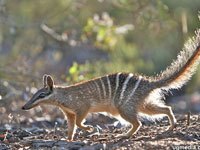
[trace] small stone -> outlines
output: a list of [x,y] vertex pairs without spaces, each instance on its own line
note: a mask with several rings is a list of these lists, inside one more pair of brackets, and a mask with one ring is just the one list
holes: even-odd
[[10,149],[9,146],[3,143],[0,143],[0,150],[6,150]]

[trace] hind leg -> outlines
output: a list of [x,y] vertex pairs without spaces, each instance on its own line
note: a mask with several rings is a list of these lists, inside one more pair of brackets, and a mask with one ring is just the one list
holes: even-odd
[[121,111],[120,112],[121,117],[130,123],[131,123],[131,129],[125,134],[121,134],[116,137],[124,138],[128,138],[132,136],[131,135],[135,134],[139,129],[140,128],[142,124],[141,123],[138,119],[137,117],[137,113],[135,111],[131,110],[123,109],[125,110]]
[[167,115],[168,118],[170,122],[170,126],[169,126],[168,130],[173,130],[173,127],[174,129],[176,123],[176,119],[175,119],[174,115],[170,106],[163,106],[165,105],[161,106],[152,104],[148,104],[146,105],[141,108],[140,109],[141,112],[149,115],[157,115],[162,114]]

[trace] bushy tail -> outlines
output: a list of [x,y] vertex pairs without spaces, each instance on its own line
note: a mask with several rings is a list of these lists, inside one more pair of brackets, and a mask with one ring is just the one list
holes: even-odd
[[191,39],[185,44],[183,49],[180,53],[175,61],[164,71],[159,74],[155,79],[155,85],[156,87],[168,90],[171,89],[176,89],[182,87],[186,82],[190,80],[191,77],[195,72],[200,61],[200,30],[199,28],[196,32],[196,36]]

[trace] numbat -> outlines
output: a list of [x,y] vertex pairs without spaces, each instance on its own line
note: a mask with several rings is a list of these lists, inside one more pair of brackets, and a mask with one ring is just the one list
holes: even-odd
[[57,106],[62,110],[68,120],[68,140],[73,140],[75,125],[82,129],[89,131],[93,130],[92,126],[82,124],[83,119],[86,118],[87,114],[93,112],[107,112],[113,115],[119,115],[132,125],[131,129],[125,134],[120,135],[119,137],[128,138],[132,135],[137,132],[141,125],[141,123],[138,118],[138,113],[146,114],[151,116],[156,115],[166,115],[169,119],[170,125],[168,130],[172,130],[175,126],[176,120],[170,106],[166,106],[162,100],[162,89],[167,90],[181,88],[191,77],[194,73],[200,61],[200,30],[198,30],[195,37],[187,42],[175,61],[164,71],[154,77],[148,77],[140,75],[135,75],[131,73],[119,73],[107,75],[84,82],[69,86],[64,86],[54,85],[54,81],[50,75],[43,75],[43,81],[44,87],[37,91],[30,100],[21,109],[27,110],[42,104],[49,104]]

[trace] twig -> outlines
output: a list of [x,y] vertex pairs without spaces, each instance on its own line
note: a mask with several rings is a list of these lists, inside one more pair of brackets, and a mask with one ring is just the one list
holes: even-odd
[[187,127],[190,126],[190,119],[191,113],[192,112],[188,111],[187,116]]
[[68,42],[68,39],[67,34],[60,34],[62,35],[59,34],[51,28],[49,27],[45,24],[41,24],[41,26],[40,26],[43,31],[49,35],[54,39],[60,42]]

